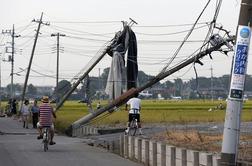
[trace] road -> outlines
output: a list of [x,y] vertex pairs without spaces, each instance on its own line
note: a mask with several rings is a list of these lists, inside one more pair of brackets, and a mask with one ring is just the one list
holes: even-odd
[[37,135],[37,131],[33,129],[23,129],[21,123],[11,118],[0,118],[0,166],[102,166],[140,166],[140,164],[135,163],[131,161],[120,157],[120,156],[110,153],[103,149],[92,147],[84,143],[82,139],[74,138],[63,136],[56,135],[55,140],[57,145],[49,146],[49,151],[43,152],[41,140],[36,139]]

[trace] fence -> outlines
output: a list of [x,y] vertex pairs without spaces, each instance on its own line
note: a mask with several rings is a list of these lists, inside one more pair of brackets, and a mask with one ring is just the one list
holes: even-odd
[[213,154],[204,152],[200,152],[192,150],[189,150],[168,145],[163,143],[137,137],[127,136],[120,136],[120,154],[122,157],[137,161],[149,166],[220,166],[220,156],[217,154]]
[[[220,159],[220,154],[216,154],[205,152],[201,152],[177,147],[169,145],[164,143],[138,137],[131,136],[121,135],[119,140],[110,141],[98,143],[94,143],[94,146],[98,146],[106,148],[110,152],[118,154],[123,157],[132,160],[142,163],[147,166],[221,166]],[[99,129],[88,126],[81,126],[80,128],[74,129],[72,135],[75,137],[82,137],[86,135],[93,135],[99,134]],[[237,165],[242,166],[252,166],[251,162],[238,162]]]

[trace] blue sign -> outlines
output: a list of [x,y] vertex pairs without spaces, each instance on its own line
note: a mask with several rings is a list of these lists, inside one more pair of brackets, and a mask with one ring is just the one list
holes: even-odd
[[243,38],[248,38],[250,34],[250,29],[245,27],[243,28],[242,28],[240,32],[240,36]]
[[246,66],[248,51],[248,46],[244,45],[237,45],[236,54],[235,62],[234,67],[234,74],[246,75],[245,74],[246,70]]

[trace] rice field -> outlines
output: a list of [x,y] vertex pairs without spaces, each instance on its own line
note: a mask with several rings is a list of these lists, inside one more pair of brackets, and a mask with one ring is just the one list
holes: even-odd
[[[143,123],[173,123],[180,124],[202,122],[223,122],[225,117],[226,104],[225,101],[221,101],[225,109],[218,109],[217,107],[220,103],[220,101],[198,100],[184,100],[180,101],[160,100],[142,100],[141,119]],[[64,105],[57,113],[56,125],[61,131],[68,126],[73,122],[80,118],[89,113],[85,104],[74,101],[67,101]],[[89,123],[93,125],[98,126],[102,125],[111,126],[116,126],[125,125],[128,118],[128,113],[125,109],[125,106],[123,105],[116,111],[110,114],[106,113],[102,115]],[[242,121],[252,121],[252,101],[248,101],[244,103],[242,114]],[[107,101],[102,101],[101,104],[102,106],[106,105]],[[96,108],[96,100],[93,103],[93,108]]]
[[[183,100],[179,101],[163,100],[142,100],[141,121],[146,124],[147,123],[172,123],[181,124],[201,122],[223,122],[225,117],[226,103],[225,101],[196,100]],[[59,131],[63,131],[75,121],[89,113],[87,107],[85,103],[80,103],[77,101],[67,101],[57,112],[56,127]],[[101,116],[90,122],[92,125],[99,126],[104,125],[113,127],[116,126],[124,126],[128,118],[128,113],[125,109],[125,104],[118,109],[112,113],[106,113],[101,115]],[[252,101],[246,101],[243,106],[242,115],[242,121],[252,121]],[[218,109],[217,107],[221,101],[225,109]],[[109,101],[101,101],[101,106],[105,106]],[[94,109],[96,107],[97,101],[94,101],[92,105]],[[2,109],[6,104],[7,103],[2,103]]]

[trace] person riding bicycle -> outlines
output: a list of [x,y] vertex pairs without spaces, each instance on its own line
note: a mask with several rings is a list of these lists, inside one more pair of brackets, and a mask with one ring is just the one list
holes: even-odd
[[52,115],[55,119],[56,118],[56,114],[54,112],[52,107],[49,103],[49,97],[47,96],[43,96],[42,100],[42,103],[39,107],[39,122],[37,124],[38,131],[39,133],[39,137],[38,135],[37,139],[43,139],[42,130],[45,127],[49,127],[50,129],[50,138],[49,145],[53,145],[56,143],[53,141],[54,133],[54,127]]
[[[133,118],[137,119],[139,131],[140,134],[142,134],[141,126],[140,117],[141,103],[141,99],[138,98],[138,92],[133,98],[129,99],[127,103],[126,102],[125,110],[130,112],[129,113],[128,116],[127,129],[125,131],[126,134],[128,134],[130,127],[130,123],[133,119]],[[130,108],[128,111],[128,104],[130,107]]]

